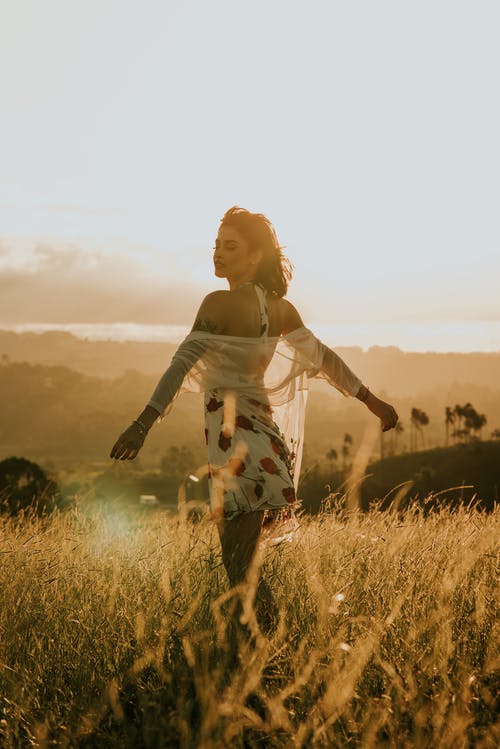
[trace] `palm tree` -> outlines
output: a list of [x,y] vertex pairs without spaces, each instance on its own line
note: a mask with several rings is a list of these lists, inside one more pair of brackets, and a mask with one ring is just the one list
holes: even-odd
[[446,441],[446,447],[449,443],[449,431],[450,425],[453,425],[455,421],[455,414],[454,410],[450,407],[446,405],[445,412],[445,419]]
[[422,447],[426,446],[425,445],[424,433],[422,429],[423,426],[427,426],[429,423],[429,418],[427,414],[422,409],[419,413],[420,427],[421,427],[420,431],[422,442]]
[[465,423],[469,433],[469,436],[471,431],[475,432],[474,438],[481,440],[482,436],[482,429],[487,422],[486,414],[479,414],[474,408],[468,411]]
[[394,429],[393,440],[393,452],[396,453],[397,447],[397,443],[399,435],[404,431],[404,427],[400,421],[398,421]]
[[485,426],[487,422],[487,418],[485,414],[479,414],[478,425],[479,437],[480,441],[482,438],[482,430],[484,426]]
[[338,455],[337,451],[333,448],[331,448],[326,454],[326,456],[325,456],[330,463],[330,469],[333,470],[333,465],[337,460],[338,459]]
[[476,420],[477,415],[476,411],[470,402],[467,402],[462,408],[462,415],[464,419],[464,429],[467,442],[471,440],[471,432],[474,428],[474,424]]
[[410,418],[413,429],[410,434],[411,442],[411,449],[416,449],[418,440],[417,435],[421,434],[422,447],[424,447],[425,442],[422,427],[428,425],[429,421],[428,415],[422,410],[414,407],[412,409]]
[[350,434],[346,433],[344,436],[344,441],[341,448],[342,452],[343,464],[343,469],[345,469],[346,464],[346,460],[350,454],[350,447],[353,441]]
[[464,415],[464,412],[463,407],[458,404],[456,404],[454,408],[454,413],[456,417],[458,423],[457,424],[456,432],[457,434],[461,431],[462,427],[462,419]]
[[[482,439],[482,429],[487,422],[487,417],[483,414],[479,414],[469,401],[463,406],[456,404],[454,409],[451,411],[451,415],[457,419],[457,425],[452,434],[453,438],[465,441],[470,441],[474,433],[474,439]],[[455,423],[455,419],[450,417],[450,423]],[[446,410],[448,419],[448,407]]]

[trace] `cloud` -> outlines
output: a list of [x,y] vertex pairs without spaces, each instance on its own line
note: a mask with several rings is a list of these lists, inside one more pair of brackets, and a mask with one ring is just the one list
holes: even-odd
[[[203,262],[196,253],[161,254],[139,245],[112,254],[114,246],[100,247],[52,241],[35,241],[24,238],[9,239],[0,237],[0,326],[28,323],[103,323],[130,322],[144,324],[190,325],[212,278],[203,282]],[[306,324],[328,325],[438,319],[447,320],[481,319],[494,321],[500,319],[500,307],[493,287],[498,277],[492,273],[483,279],[480,295],[474,293],[474,287],[466,288],[467,279],[452,278],[449,288],[444,287],[440,279],[431,275],[425,284],[410,283],[385,285],[381,279],[342,282],[342,273],[333,278],[319,271],[314,278],[301,271],[290,288],[291,299],[298,307]],[[159,268],[156,274],[146,268]]]
[[[147,275],[140,264],[129,258],[106,255],[98,251],[89,252],[76,245],[58,245],[45,242],[35,245],[29,261],[20,266],[4,260],[0,273],[0,324],[14,324],[32,322],[55,323],[132,322],[148,324],[190,324],[204,292],[195,284],[179,282],[178,278]],[[0,255],[10,256],[5,244],[0,244]]]

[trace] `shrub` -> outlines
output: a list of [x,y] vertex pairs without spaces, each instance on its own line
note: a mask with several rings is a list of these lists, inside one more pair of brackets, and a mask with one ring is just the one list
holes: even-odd
[[39,465],[24,458],[14,456],[0,461],[0,512],[11,514],[16,514],[24,510],[34,511],[37,515],[55,509],[59,492],[57,484],[53,481]]

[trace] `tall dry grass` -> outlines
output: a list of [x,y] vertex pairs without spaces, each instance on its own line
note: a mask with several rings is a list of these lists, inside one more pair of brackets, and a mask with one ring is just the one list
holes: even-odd
[[[262,571],[275,591],[282,617],[270,638],[256,632],[252,640],[239,635],[230,622],[234,596],[229,595],[216,532],[208,519],[195,524],[166,514],[134,515],[112,505],[98,511],[74,510],[43,519],[1,520],[0,705],[1,747],[67,747],[369,747],[496,748],[500,735],[494,707],[498,685],[498,624],[496,620],[495,579],[500,521],[500,509],[488,516],[470,509],[434,512],[425,517],[421,511],[355,513],[327,512],[315,518],[303,518],[294,542],[264,549]],[[241,591],[252,628],[251,591]]]

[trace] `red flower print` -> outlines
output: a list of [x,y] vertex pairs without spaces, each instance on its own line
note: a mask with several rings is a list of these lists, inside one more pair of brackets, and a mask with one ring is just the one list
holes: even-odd
[[232,475],[236,476],[240,476],[244,471],[246,467],[244,461],[238,458],[231,458],[228,462],[229,467]]
[[289,504],[291,504],[295,503],[296,499],[295,490],[293,487],[288,487],[284,489],[283,488],[282,493],[284,497]]
[[265,457],[259,460],[260,464],[264,470],[268,473],[273,474],[278,474],[278,468],[276,464],[273,459],[268,457]]
[[212,397],[208,403],[207,402],[206,408],[208,412],[214,412],[223,405],[223,401],[217,401],[216,397]]
[[270,440],[273,451],[283,459],[285,452],[283,448],[283,444],[276,437],[272,435],[270,435]]
[[228,450],[231,445],[231,437],[227,436],[221,431],[219,437],[218,444],[220,449],[224,451],[224,452]]
[[271,445],[273,450],[275,454],[280,455],[281,451],[280,447],[277,443],[272,440],[271,441]]
[[243,415],[238,415],[236,419],[236,426],[246,430],[255,431],[253,427],[253,423],[250,419]]

